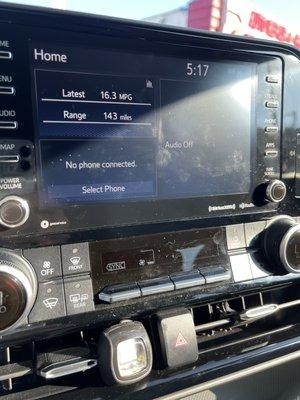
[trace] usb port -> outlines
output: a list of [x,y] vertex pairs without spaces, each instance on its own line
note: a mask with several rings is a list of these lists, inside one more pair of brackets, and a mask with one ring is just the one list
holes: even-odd
[[14,57],[13,56],[12,52],[8,51],[0,51],[0,59],[5,59],[10,60]]
[[4,86],[0,86],[0,94],[9,95],[14,95],[15,93],[15,88],[13,87]]
[[0,121],[0,129],[9,129],[13,130],[17,129],[18,125],[19,124],[15,121]]
[[269,158],[273,158],[278,156],[278,151],[276,150],[267,150],[269,151],[265,151],[265,157]]
[[19,155],[2,155],[4,156],[0,156],[0,163],[18,163],[20,159]]

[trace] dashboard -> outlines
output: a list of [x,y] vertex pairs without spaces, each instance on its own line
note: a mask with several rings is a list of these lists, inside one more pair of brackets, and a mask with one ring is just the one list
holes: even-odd
[[235,379],[241,359],[250,369],[287,355],[297,358],[299,329],[295,311],[300,304],[297,294],[300,268],[299,139],[300,62],[298,50],[281,44],[94,16],[2,4],[0,8],[0,377],[4,395],[21,395],[30,389],[32,398],[60,395],[82,398],[127,398],[133,389],[136,398],[147,399],[185,393],[190,388],[229,374]]

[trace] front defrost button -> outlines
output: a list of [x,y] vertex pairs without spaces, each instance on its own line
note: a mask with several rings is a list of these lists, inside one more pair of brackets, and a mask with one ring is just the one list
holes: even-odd
[[82,273],[86,273],[90,272],[89,243],[78,243],[76,244],[65,245],[61,246],[62,262],[63,274],[64,276]]

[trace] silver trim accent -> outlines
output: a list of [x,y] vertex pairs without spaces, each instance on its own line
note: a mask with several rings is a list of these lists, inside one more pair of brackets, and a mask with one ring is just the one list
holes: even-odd
[[0,59],[12,60],[13,58],[13,53],[10,51],[0,51]]
[[174,284],[169,277],[169,281],[162,281],[162,283],[155,283],[161,279],[162,278],[157,278],[157,280],[153,279],[154,280],[139,281],[141,282],[138,282],[139,289],[140,287],[142,297],[145,296],[161,293],[168,292],[176,290]]
[[46,379],[53,379],[69,375],[80,372],[83,372],[92,368],[97,365],[97,360],[90,358],[86,359],[79,357],[79,358],[71,360],[60,362],[54,363],[43,368],[37,372],[40,376]]
[[268,133],[278,133],[279,131],[279,127],[277,126],[266,126],[265,128],[265,132]]
[[280,259],[282,263],[287,270],[288,271],[292,273],[300,273],[300,268],[298,269],[293,268],[289,263],[286,256],[287,246],[289,241],[294,234],[295,233],[300,230],[300,224],[296,224],[288,230],[284,236],[280,244],[279,252],[280,256]]
[[25,308],[22,314],[18,320],[13,324],[4,330],[0,331],[0,337],[6,333],[10,331],[27,322],[27,318],[35,302],[37,294],[38,287],[37,278],[34,270],[32,266],[22,257],[16,254],[6,250],[2,250],[0,254],[0,272],[3,272],[15,277],[22,283],[27,295],[27,300]]
[[24,199],[18,196],[7,196],[0,201],[0,207],[6,203],[10,201],[21,203],[20,204],[21,207],[24,212],[23,218],[18,222],[14,224],[12,224],[5,222],[1,217],[1,213],[0,216],[0,225],[1,225],[8,228],[14,228],[18,227],[22,225],[28,220],[30,213],[30,209],[27,201]]
[[205,285],[205,278],[197,271],[199,270],[196,270],[192,273],[181,273],[170,275],[170,278],[172,282],[173,282],[175,286],[175,290],[178,290],[186,288],[190,288],[192,287]]
[[0,158],[0,163],[18,163],[20,160],[20,156],[18,155],[1,155]]
[[244,321],[249,321],[258,319],[266,317],[275,313],[280,309],[278,305],[276,304],[267,304],[269,305],[265,305],[246,310],[246,311],[240,314],[240,319]]
[[183,389],[174,393],[160,397],[158,397],[154,400],[179,400],[186,397],[196,394],[203,391],[208,390],[214,387],[229,383],[238,379],[241,379],[249,376],[292,361],[300,358],[300,350],[289,354],[267,361],[263,362],[259,364],[215,379],[193,386],[187,389]]
[[15,88],[11,86],[0,86],[0,95],[14,95],[15,93]]
[[18,128],[18,123],[15,121],[0,121],[0,129],[9,129],[14,130]]
[[[277,180],[273,180],[267,185],[266,192],[266,199],[274,203],[278,203],[284,200],[285,197],[287,192],[286,186],[283,181]],[[278,184],[282,185],[284,189],[284,196],[280,199],[279,200],[274,198],[272,194],[273,187]]]
[[279,106],[279,102],[277,101],[266,101],[265,103],[265,107],[268,108],[278,108]]
[[274,75],[267,75],[266,78],[266,82],[269,83],[277,83],[275,84],[279,83],[280,78],[278,77],[280,76]]
[[141,296],[141,292],[139,288],[136,288],[136,289],[120,291],[121,292],[108,293],[104,291],[99,293],[98,296],[99,300],[109,303],[115,303],[113,302],[123,301],[135,298],[140,298]]
[[266,150],[265,153],[265,157],[268,158],[274,158],[278,156],[278,150]]

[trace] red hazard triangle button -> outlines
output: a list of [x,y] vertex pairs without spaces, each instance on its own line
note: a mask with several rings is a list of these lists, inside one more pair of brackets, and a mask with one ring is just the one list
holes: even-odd
[[177,338],[176,342],[175,347],[179,347],[184,346],[188,344],[187,340],[185,339],[181,332],[179,332]]

